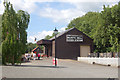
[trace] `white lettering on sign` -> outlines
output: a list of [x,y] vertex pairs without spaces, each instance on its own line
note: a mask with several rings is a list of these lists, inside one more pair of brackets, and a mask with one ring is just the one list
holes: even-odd
[[81,35],[66,35],[66,42],[83,42],[83,36]]

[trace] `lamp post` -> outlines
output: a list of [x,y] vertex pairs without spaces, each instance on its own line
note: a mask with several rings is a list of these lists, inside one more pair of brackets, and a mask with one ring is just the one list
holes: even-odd
[[56,46],[56,35],[58,34],[58,30],[55,28],[54,32],[55,36],[55,66],[57,66],[56,59],[57,55]]

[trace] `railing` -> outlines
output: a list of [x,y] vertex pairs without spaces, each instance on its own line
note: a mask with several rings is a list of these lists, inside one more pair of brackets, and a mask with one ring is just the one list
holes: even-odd
[[118,58],[119,57],[120,59],[120,52],[118,53],[88,53],[88,57],[96,57],[105,58],[103,57],[109,58],[113,58],[111,57]]

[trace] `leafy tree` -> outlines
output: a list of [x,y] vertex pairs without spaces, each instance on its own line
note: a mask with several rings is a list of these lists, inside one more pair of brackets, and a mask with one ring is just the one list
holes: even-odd
[[66,29],[73,28],[71,27],[76,27],[76,28],[84,33],[92,38],[93,38],[93,35],[91,35],[95,32],[94,28],[95,29],[96,26],[97,28],[97,25],[100,13],[96,12],[88,12],[88,13],[81,17],[79,17],[75,19],[72,20],[68,25]]
[[[17,32],[16,30],[17,26],[17,18],[16,13],[13,9],[13,8],[12,4],[6,2],[5,4],[4,2],[5,7],[5,11],[2,17],[2,35],[3,47],[5,48],[2,48],[3,54],[3,58],[2,56],[3,60],[2,58],[4,64],[5,64],[4,60],[5,61],[12,63],[14,66],[14,56],[15,58],[14,54],[16,53],[16,47],[14,46],[18,45],[16,43],[17,34],[16,36]],[[5,50],[6,49],[8,50]]]
[[10,63],[13,65],[16,63],[20,63],[21,61],[21,56],[24,52],[25,53],[26,46],[27,40],[27,34],[26,30],[28,27],[29,20],[30,16],[28,13],[21,10],[16,13],[14,9],[13,8],[12,4],[9,3],[11,2],[4,2],[5,10],[2,16],[2,57],[3,55],[2,60],[3,64]]
[[120,52],[120,1],[118,4],[110,8],[109,6],[103,6],[103,11],[99,12],[101,13],[95,12],[89,12],[84,15],[85,16],[79,17],[71,21],[68,25],[66,29],[73,28],[71,27],[76,27],[76,28],[92,38],[94,40],[95,52]]
[[[111,39],[110,37],[110,44],[111,42],[113,52],[120,52],[120,1],[119,3],[111,8],[111,12],[112,14],[111,15],[113,19],[113,22],[115,22],[111,25],[110,26],[113,31],[110,32],[111,36],[110,34]],[[113,27],[112,28],[112,26],[113,26]]]
[[39,46],[35,43],[36,44],[31,43],[27,43],[27,51],[25,51],[29,53],[35,48]]
[[[76,18],[71,21],[68,25],[66,29],[71,29],[69,28],[75,27],[79,30],[81,31],[90,37],[94,40],[94,46],[95,50],[93,51],[98,52],[120,52],[120,2],[117,2],[119,3],[111,7],[110,8],[108,4],[107,8],[104,4],[103,7],[103,11],[99,12],[89,12],[84,15],[81,17]],[[45,39],[49,39],[53,37],[54,35],[54,34],[51,36],[47,35],[45,38]]]
[[108,52],[109,51],[109,47],[111,47],[109,40],[109,30],[108,32],[109,26],[112,22],[111,12],[111,8],[108,7],[110,6],[106,7],[104,6],[103,10],[100,14],[101,19],[99,19],[99,21],[98,26],[96,30],[96,34],[94,36],[94,41],[96,45],[96,49],[97,48],[99,52]]
[[44,38],[44,39],[48,40],[52,37],[48,35]]
[[[0,44],[1,46],[2,34],[2,16],[0,14]],[[0,49],[1,49],[1,48],[0,47]],[[0,52],[1,52],[1,51],[0,50]]]
[[0,65],[2,61],[2,46],[1,42],[2,38],[2,26],[1,28],[2,22],[2,16],[0,14]]
[[[119,5],[116,5],[111,8],[109,6],[105,7],[105,5],[102,12],[101,11],[101,16],[102,20],[98,22],[100,22],[98,29],[95,31],[97,32],[96,35],[98,35],[93,38],[95,38],[95,42],[99,43],[100,45],[101,43],[100,47],[97,43],[97,47],[98,45],[101,49],[102,47],[101,52],[111,52],[109,51],[114,52],[119,52],[120,46],[119,48],[120,44],[120,41],[119,43],[120,39],[119,37],[120,33],[120,27],[119,27],[120,25],[118,21],[120,20],[120,16],[118,16],[120,11],[119,9],[120,9],[118,6],[120,5],[120,3],[117,4]],[[116,16],[117,14],[117,18]]]
[[27,48],[26,44],[27,42],[27,34],[26,30],[28,27],[30,15],[26,12],[21,10],[20,9],[17,13],[18,22],[18,26],[17,30],[18,34],[19,44],[20,48],[19,46],[20,53],[25,53],[25,52]]
[[[53,32],[52,36],[47,35],[44,39],[49,40],[49,39],[54,37],[55,35]],[[56,33],[59,34],[61,32]]]

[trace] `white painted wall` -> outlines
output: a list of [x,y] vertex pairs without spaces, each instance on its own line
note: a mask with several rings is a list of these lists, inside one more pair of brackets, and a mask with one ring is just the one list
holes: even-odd
[[94,61],[96,64],[109,65],[117,67],[120,66],[120,58],[103,58],[89,57],[78,57],[78,61],[84,62],[88,63],[93,64]]

